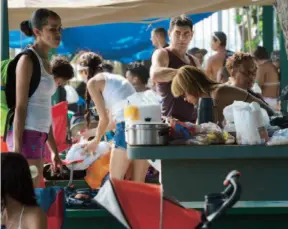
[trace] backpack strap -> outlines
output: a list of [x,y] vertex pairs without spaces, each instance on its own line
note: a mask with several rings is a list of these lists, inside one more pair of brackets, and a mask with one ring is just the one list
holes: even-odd
[[16,99],[16,68],[19,60],[22,56],[23,55],[27,55],[31,58],[33,65],[33,69],[29,88],[28,97],[29,98],[34,94],[39,85],[41,78],[41,68],[39,60],[37,56],[32,49],[25,49],[15,57],[9,64],[7,70],[7,79],[5,91],[6,97],[7,105],[9,109],[5,125],[4,137],[4,141],[6,141],[6,139],[9,127],[12,124],[14,116],[15,111]]
[[19,60],[22,56],[23,55],[28,55],[31,59],[33,64],[33,68],[29,89],[28,96],[29,98],[33,95],[37,88],[40,82],[41,78],[41,67],[38,58],[34,52],[30,49],[25,49],[25,50],[18,54],[9,64],[7,71],[7,75],[6,90],[5,90],[8,108],[10,109],[14,109],[15,108],[16,100],[16,68]]
[[30,84],[28,96],[29,98],[34,94],[40,83],[41,77],[41,68],[39,60],[37,56],[34,52],[33,50],[29,49],[25,49],[23,53],[24,55],[28,55],[31,59],[33,64],[33,70]]

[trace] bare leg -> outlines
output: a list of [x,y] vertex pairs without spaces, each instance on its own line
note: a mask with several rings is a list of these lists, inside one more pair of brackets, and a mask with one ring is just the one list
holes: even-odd
[[34,188],[40,188],[41,180],[41,179],[43,175],[43,171],[44,159],[40,159],[36,160],[32,159],[27,159],[29,166],[34,165],[37,167],[38,171],[38,176],[33,179],[33,182]]
[[109,169],[110,173],[110,177],[113,178],[119,179],[123,179],[130,164],[130,161],[127,156],[127,152],[125,150],[118,148],[114,148],[114,146],[111,152],[110,163],[110,167]]
[[134,160],[132,161],[133,165],[133,169],[132,180],[138,182],[145,182],[146,175],[150,164],[149,164],[147,160]]

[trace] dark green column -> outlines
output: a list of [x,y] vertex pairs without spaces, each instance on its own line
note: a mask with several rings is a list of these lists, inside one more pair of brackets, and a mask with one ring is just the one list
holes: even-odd
[[[281,31],[280,42],[280,66],[281,72],[280,85],[281,89],[288,85],[288,61],[285,46],[285,42],[283,33]],[[286,100],[285,102],[281,102],[281,110],[287,112],[288,112],[288,103]]]
[[273,20],[274,10],[272,6],[263,6],[263,46],[265,47],[269,54],[273,51],[273,38],[274,40]]
[[2,0],[1,3],[1,32],[2,36],[1,45],[1,60],[4,60],[9,58],[9,32],[8,13],[8,0]]

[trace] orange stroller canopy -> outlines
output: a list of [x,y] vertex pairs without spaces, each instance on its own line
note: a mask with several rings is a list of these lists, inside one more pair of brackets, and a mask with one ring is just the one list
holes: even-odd
[[[216,194],[222,198],[217,201],[217,205],[215,205],[211,202],[208,207],[205,207],[205,213],[192,209],[187,209],[175,201],[163,196],[162,185],[158,185],[141,183],[124,180],[111,179],[107,181],[99,191],[95,199],[96,202],[108,211],[123,224],[127,229],[174,229],[178,228],[185,229],[194,229],[206,227],[215,219],[224,213],[227,209],[232,207],[240,198],[241,189],[237,179],[240,174],[236,171],[232,171],[226,178],[224,184],[228,186],[223,193]],[[211,194],[205,197],[211,199],[210,196],[215,196],[215,194]],[[221,201],[219,205],[219,200]]]

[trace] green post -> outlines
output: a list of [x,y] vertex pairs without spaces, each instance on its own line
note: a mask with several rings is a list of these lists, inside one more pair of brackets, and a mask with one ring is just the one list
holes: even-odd
[[263,46],[264,46],[270,55],[273,50],[273,41],[274,37],[273,22],[274,16],[273,18],[274,12],[274,10],[272,6],[263,6]]
[[2,36],[1,43],[1,60],[9,59],[9,32],[8,13],[8,0],[2,0],[1,3],[1,32]]
[[[288,85],[288,61],[286,52],[285,43],[283,32],[281,32],[280,41],[280,66],[281,72],[280,85],[281,89]],[[281,103],[281,110],[284,112],[288,112],[288,101],[282,102]]]

